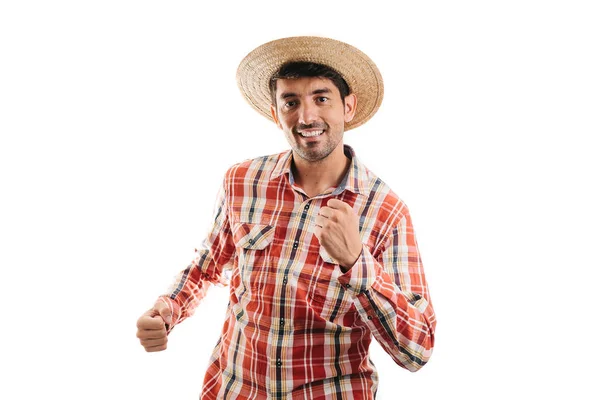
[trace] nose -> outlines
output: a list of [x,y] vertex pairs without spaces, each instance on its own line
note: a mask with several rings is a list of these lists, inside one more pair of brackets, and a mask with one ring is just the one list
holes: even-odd
[[309,125],[317,121],[318,117],[318,109],[316,105],[310,102],[305,102],[299,107],[298,122],[305,125]]

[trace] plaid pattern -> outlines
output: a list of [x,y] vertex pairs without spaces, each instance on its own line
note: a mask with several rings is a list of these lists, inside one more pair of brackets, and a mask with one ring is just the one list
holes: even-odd
[[[376,393],[378,379],[376,370],[369,358],[369,345],[373,336],[398,365],[415,372],[426,363],[431,355],[436,322],[409,213],[405,205],[387,186],[360,163],[349,146],[345,146],[345,152],[353,161],[341,185],[313,198],[308,198],[294,182],[291,171],[292,151],[245,161],[228,169],[216,204],[214,225],[192,264],[180,274],[170,292],[162,298],[172,307],[174,326],[191,315],[211,283],[230,283],[230,299],[221,337],[212,355],[204,382],[201,399],[373,399]],[[348,202],[358,214],[363,251],[355,265],[345,275],[322,247],[313,233],[314,221],[319,209],[332,197]]]

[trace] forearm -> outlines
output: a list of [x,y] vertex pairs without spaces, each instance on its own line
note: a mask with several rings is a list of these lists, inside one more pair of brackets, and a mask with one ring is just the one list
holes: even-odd
[[433,349],[435,327],[436,323],[434,311],[429,301],[424,276],[420,276],[422,284],[419,288],[414,288],[410,291],[403,290],[395,283],[403,280],[400,273],[391,275],[385,269],[382,264],[373,257],[365,246],[361,255],[355,264],[347,272],[340,276],[339,281],[349,292],[354,299],[359,314],[376,339],[397,364],[411,371],[416,371],[426,364],[430,357]]
[[200,249],[196,249],[196,256],[189,266],[179,273],[168,291],[163,295],[159,297],[159,301],[164,301],[171,309],[173,320],[169,326],[169,330],[193,314],[195,309],[206,294],[212,284],[227,285],[227,279],[224,275],[224,271],[229,270],[234,257],[235,247],[232,242],[227,207],[227,194],[223,185],[217,198],[214,213],[214,222]]
[[169,326],[169,331],[176,325],[192,315],[200,302],[205,296],[211,284],[209,277],[201,272],[197,263],[193,262],[185,269],[178,274],[171,287],[166,293],[159,297],[159,301],[163,301],[170,307],[172,318],[172,322]]

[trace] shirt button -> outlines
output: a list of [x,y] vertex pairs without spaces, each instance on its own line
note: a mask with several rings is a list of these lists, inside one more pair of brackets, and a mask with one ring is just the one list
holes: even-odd
[[367,320],[372,320],[372,316],[370,315],[369,314],[367,318],[369,319]]
[[284,285],[287,284],[288,280],[287,278],[283,278],[283,283]]
[[351,286],[350,284],[345,284],[345,288],[349,289]]
[[281,367],[282,366],[282,362],[281,359],[277,359],[276,364],[277,367]]
[[298,247],[298,242],[294,242],[293,247],[295,249],[299,248]]
[[308,210],[310,206],[308,203],[306,206],[305,204],[304,210]]
[[280,326],[284,326],[285,322],[284,318],[280,318]]
[[248,244],[252,244],[250,245],[254,244],[255,240],[254,242],[254,239],[250,239],[248,242],[250,243]]

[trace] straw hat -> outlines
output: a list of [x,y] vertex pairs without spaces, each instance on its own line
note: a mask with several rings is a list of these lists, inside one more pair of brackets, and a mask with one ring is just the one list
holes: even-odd
[[345,125],[346,130],[358,127],[363,124],[375,114],[382,102],[384,90],[382,77],[374,62],[366,55],[356,48],[346,43],[323,37],[304,36],[284,38],[272,41],[262,45],[250,52],[241,62],[237,71],[237,80],[238,86],[244,97],[254,109],[267,118],[272,121],[270,109],[271,99],[269,88],[269,81],[272,75],[284,64],[291,61],[300,61],[320,63],[328,66],[340,73],[350,88],[350,92],[356,94],[358,100],[356,113],[352,121]]

